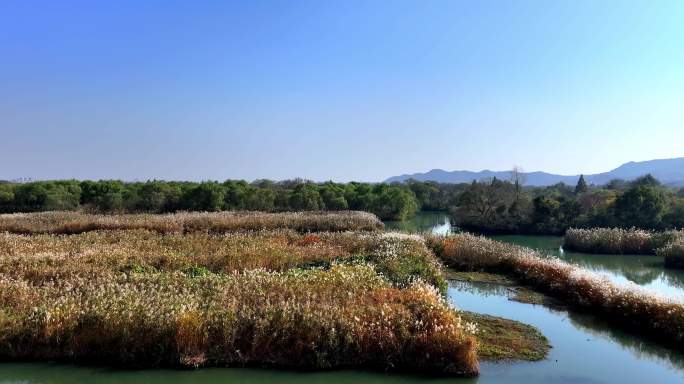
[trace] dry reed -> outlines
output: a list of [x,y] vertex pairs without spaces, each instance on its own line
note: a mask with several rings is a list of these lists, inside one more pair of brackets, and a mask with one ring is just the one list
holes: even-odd
[[617,284],[604,277],[558,259],[546,257],[531,249],[503,243],[469,234],[459,234],[443,238],[437,237],[428,237],[429,244],[446,263],[463,269],[480,270],[508,274],[547,293],[564,300],[568,303],[636,331],[653,336],[680,349],[684,346],[684,304],[680,301],[664,297],[633,284],[625,285]]
[[0,232],[6,232],[22,234],[74,234],[97,230],[120,230],[143,229],[164,233],[209,232],[216,233],[249,230],[291,229],[301,232],[336,231],[377,231],[383,228],[382,222],[374,215],[366,212],[354,211],[332,212],[293,212],[275,213],[253,212],[236,212],[228,211],[213,213],[202,212],[163,214],[132,214],[110,215],[90,214],[78,212],[53,212],[6,214],[0,214]]

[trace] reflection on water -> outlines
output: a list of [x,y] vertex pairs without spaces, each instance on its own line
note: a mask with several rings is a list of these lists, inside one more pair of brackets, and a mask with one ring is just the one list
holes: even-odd
[[594,254],[574,252],[566,250],[562,252],[559,251],[562,241],[562,237],[548,236],[502,235],[504,236],[492,236],[494,239],[533,248],[558,257],[562,259],[585,268],[605,275],[617,282],[632,282],[666,295],[684,298],[684,270],[664,268],[664,262],[662,257],[650,255],[616,255]]
[[513,319],[536,326],[546,336],[553,347],[548,358],[541,362],[506,365],[502,364],[483,365],[482,376],[479,382],[486,383],[504,382],[509,383],[672,383],[684,382],[684,354],[611,328],[604,322],[588,314],[570,314],[566,311],[552,309],[542,306],[509,301],[507,288],[495,285],[460,282],[451,282],[449,295],[457,306],[462,309]]
[[384,222],[386,230],[391,230],[415,233],[425,232],[429,232],[437,234],[448,234],[452,232],[452,227],[449,216],[443,212],[420,212],[408,220],[402,221],[386,221]]
[[[500,235],[491,237],[495,239],[528,247],[556,256],[562,259],[585,268],[605,275],[617,282],[632,282],[657,292],[684,300],[684,270],[664,268],[664,260],[660,257],[649,255],[610,255],[581,253],[565,250],[561,252],[562,237],[552,236]],[[404,222],[385,222],[387,229],[415,232],[451,233],[456,230],[451,224],[448,214],[440,212],[420,212],[411,219]]]
[[429,384],[475,384],[477,379],[454,379],[357,371],[300,372],[266,369],[228,368],[214,368],[194,370],[171,370],[167,369],[145,370],[122,370],[47,363],[43,364],[29,363],[0,364],[0,384],[72,384],[81,383],[114,384],[124,383],[129,384],[228,384],[357,384],[361,383],[394,384],[412,384],[416,383]]

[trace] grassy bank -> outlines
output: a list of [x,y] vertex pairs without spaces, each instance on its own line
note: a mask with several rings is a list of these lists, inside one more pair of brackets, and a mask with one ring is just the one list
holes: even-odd
[[657,250],[673,242],[684,239],[684,231],[673,231],[656,232],[638,229],[604,228],[582,229],[571,228],[566,233],[564,237],[564,248],[582,252],[612,254],[656,254]]
[[477,270],[507,274],[542,291],[560,299],[576,308],[592,312],[614,323],[639,333],[652,336],[661,341],[681,349],[684,341],[684,305],[633,286],[618,285],[600,276],[557,259],[550,259],[530,249],[503,243],[469,234],[459,234],[447,237],[428,237],[429,244],[445,263],[466,270]]
[[43,233],[60,234],[74,234],[98,230],[120,230],[143,229],[163,233],[209,232],[220,233],[235,231],[285,229],[291,229],[301,232],[334,231],[377,231],[383,228],[382,222],[374,215],[366,212],[350,211],[330,213],[324,212],[287,212],[283,213],[239,212],[231,212],[203,213],[143,214],[101,215],[76,212],[56,212],[5,214],[0,215],[0,232],[6,232],[24,234],[39,234]]
[[544,359],[548,354],[550,346],[547,339],[534,327],[520,322],[498,317],[470,312],[461,312],[462,319],[477,325],[477,337],[480,343],[478,349],[478,356],[482,359],[491,361],[514,360],[536,361]]

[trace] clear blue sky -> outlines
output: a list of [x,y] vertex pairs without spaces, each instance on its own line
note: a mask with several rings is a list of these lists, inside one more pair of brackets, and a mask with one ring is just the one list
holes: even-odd
[[508,169],[515,163],[527,169],[569,174],[605,171],[627,161],[684,156],[684,1],[417,1],[57,1],[4,0],[0,4],[0,178],[69,178],[174,179],[293,178],[378,181],[393,175],[432,169]]

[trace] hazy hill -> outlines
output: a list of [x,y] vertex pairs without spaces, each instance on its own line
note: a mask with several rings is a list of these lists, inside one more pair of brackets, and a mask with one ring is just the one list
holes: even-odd
[[[621,179],[630,180],[643,175],[649,173],[665,184],[680,186],[684,186],[684,157],[672,159],[665,159],[626,163],[608,172],[585,175],[587,182],[594,184],[604,184],[612,179]],[[469,171],[447,171],[439,169],[434,169],[424,173],[406,174],[388,178],[385,182],[399,182],[414,179],[422,181],[434,181],[446,183],[468,183],[473,181],[493,178],[510,179],[510,171],[495,171],[485,170],[477,172]],[[526,178],[526,185],[543,186],[551,185],[561,182],[572,185],[577,182],[579,175],[560,175],[543,172],[530,172],[525,174]]]

